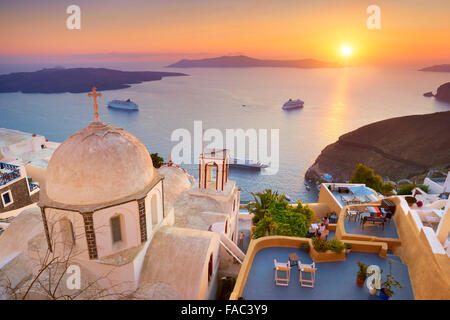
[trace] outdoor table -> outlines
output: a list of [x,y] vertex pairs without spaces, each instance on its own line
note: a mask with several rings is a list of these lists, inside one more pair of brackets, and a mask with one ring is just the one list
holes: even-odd
[[288,255],[291,267],[292,266],[294,266],[298,265],[299,258],[297,254],[296,253],[292,253]]

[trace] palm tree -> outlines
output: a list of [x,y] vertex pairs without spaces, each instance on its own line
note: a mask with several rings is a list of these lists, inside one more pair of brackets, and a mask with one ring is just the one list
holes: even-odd
[[273,192],[271,189],[265,189],[265,191],[261,193],[262,192],[255,193],[251,193],[254,199],[254,202],[249,202],[247,206],[248,211],[254,214],[253,223],[255,224],[264,217],[272,203],[278,200],[284,199],[284,194],[279,196],[278,191]]

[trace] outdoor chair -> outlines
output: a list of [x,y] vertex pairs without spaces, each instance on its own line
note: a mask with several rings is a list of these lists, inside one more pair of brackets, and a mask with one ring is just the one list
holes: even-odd
[[[275,284],[279,286],[288,286],[290,278],[290,270],[291,268],[289,260],[287,263],[281,263],[274,259],[275,273]],[[285,277],[282,276],[284,275]]]
[[[306,287],[313,288],[315,283],[315,273],[317,269],[316,269],[314,261],[312,264],[302,264],[299,260],[299,266],[298,264],[299,272],[299,282],[302,287]],[[307,274],[309,274],[309,278],[308,279]]]

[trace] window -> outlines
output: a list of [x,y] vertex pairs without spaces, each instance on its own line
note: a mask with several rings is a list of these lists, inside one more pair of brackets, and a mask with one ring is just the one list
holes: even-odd
[[213,271],[213,256],[211,253],[208,266],[208,281],[212,280],[211,279],[211,278]]
[[119,242],[122,241],[121,226],[120,216],[115,216],[110,219],[111,225],[112,237],[113,243]]
[[6,207],[13,203],[13,199],[12,194],[10,190],[8,190],[8,191],[1,194],[2,202],[4,207]]

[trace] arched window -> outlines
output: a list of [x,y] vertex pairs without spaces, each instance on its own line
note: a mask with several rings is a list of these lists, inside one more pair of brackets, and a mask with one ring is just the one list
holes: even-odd
[[213,270],[213,254],[211,254],[210,257],[208,265],[208,281],[210,281],[212,276]]
[[117,216],[113,216],[110,220],[112,237],[112,242],[114,243],[122,241],[121,219],[120,215],[115,215]]
[[206,168],[205,169],[206,173],[204,179],[205,177],[205,188],[208,189],[212,189],[217,190],[218,186],[218,182],[217,178],[218,172],[218,165],[215,162],[206,164]]
[[158,195],[154,194],[151,199],[151,208],[152,224],[154,225],[158,224],[158,209],[157,196]]

